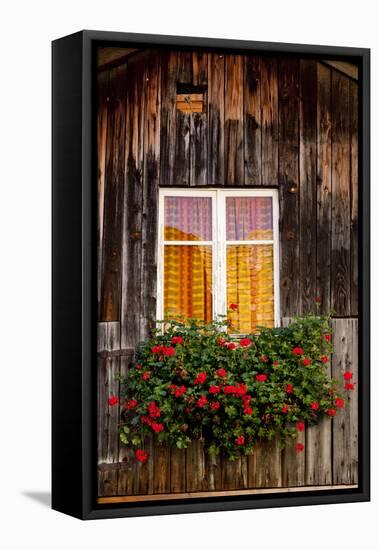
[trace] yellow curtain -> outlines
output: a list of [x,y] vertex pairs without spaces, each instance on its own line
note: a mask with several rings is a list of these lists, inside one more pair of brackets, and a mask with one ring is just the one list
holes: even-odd
[[256,330],[256,326],[265,326],[269,327],[274,325],[274,290],[273,267],[273,245],[227,245],[227,304],[238,303],[238,309],[230,314],[234,331],[241,333],[250,333]]
[[164,311],[166,316],[194,318],[208,322],[212,321],[212,246],[170,245],[165,245],[164,250]]

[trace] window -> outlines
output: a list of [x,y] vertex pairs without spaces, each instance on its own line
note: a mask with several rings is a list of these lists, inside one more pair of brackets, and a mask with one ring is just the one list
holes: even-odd
[[231,314],[233,326],[241,335],[253,332],[257,326],[273,326],[278,324],[279,309],[278,284],[278,202],[276,190],[235,190],[161,189],[159,205],[158,288],[157,319],[169,316],[193,317],[208,322],[226,313],[229,304],[238,303],[238,309]]

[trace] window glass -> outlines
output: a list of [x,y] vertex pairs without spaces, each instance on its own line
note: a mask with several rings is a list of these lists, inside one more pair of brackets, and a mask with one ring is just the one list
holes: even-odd
[[165,197],[164,206],[164,239],[168,241],[208,241],[212,240],[212,199],[209,197]]
[[232,331],[246,334],[255,331],[257,326],[263,326],[270,327],[274,326],[274,287],[273,264],[273,245],[227,245],[226,265],[227,303],[238,303],[238,309],[231,312],[229,316],[232,321]]
[[175,317],[194,318],[208,322],[212,320],[212,246],[165,245],[164,250],[164,310],[165,317]]
[[272,240],[273,233],[272,201],[271,197],[226,197],[226,240]]

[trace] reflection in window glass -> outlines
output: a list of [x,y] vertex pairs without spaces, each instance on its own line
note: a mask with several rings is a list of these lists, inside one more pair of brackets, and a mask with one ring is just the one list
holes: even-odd
[[226,236],[227,240],[271,240],[273,236],[272,197],[226,197]]
[[165,197],[164,206],[164,239],[172,241],[208,241],[212,240],[212,199],[209,197],[197,198],[199,197]]

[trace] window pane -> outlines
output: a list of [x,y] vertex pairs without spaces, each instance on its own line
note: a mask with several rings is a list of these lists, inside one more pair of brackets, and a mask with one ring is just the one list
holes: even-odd
[[197,198],[199,197],[165,197],[164,206],[164,239],[168,240],[195,241],[199,240],[208,241],[212,240],[212,199],[209,197]]
[[226,197],[226,210],[227,240],[258,240],[267,239],[271,240],[273,238],[272,201],[271,197]]
[[165,245],[164,250],[164,316],[182,316],[186,318],[194,318],[208,322],[212,320],[212,246]]
[[238,303],[238,309],[230,314],[234,331],[245,334],[253,332],[257,326],[265,326],[270,327],[274,326],[274,288],[273,265],[273,245],[228,245],[227,250],[227,304]]

